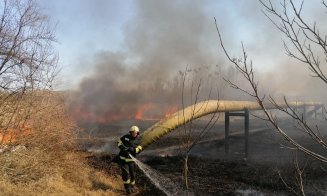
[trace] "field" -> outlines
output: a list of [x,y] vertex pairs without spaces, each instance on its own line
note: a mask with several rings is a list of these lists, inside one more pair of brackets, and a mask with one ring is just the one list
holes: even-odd
[[[48,100],[44,94],[40,100],[33,99],[33,103],[41,109],[31,115],[30,132],[19,137],[11,144],[0,146],[5,150],[1,152],[0,161],[2,165],[0,185],[0,192],[4,195],[125,195],[121,178],[119,166],[111,161],[118,152],[116,140],[128,131],[129,127],[135,124],[139,126],[142,131],[154,124],[157,120],[134,120],[103,124],[85,124],[77,125],[70,119],[60,96],[50,95]],[[206,134],[204,138],[192,149],[188,163],[189,169],[188,177],[189,183],[189,195],[300,195],[302,187],[307,195],[327,195],[326,165],[307,156],[296,150],[286,142],[262,120],[251,117],[250,122],[249,153],[246,159],[244,152],[244,120],[238,116],[231,120],[230,129],[231,133],[229,155],[225,155],[224,142],[224,118],[220,119]],[[175,184],[183,187],[183,153],[186,147],[181,145],[186,138],[184,126],[161,138],[155,143],[146,148],[137,158],[157,172]],[[306,146],[320,153],[325,153],[321,146],[314,143],[294,125],[293,121],[284,117],[280,119],[280,126],[288,130],[288,134]],[[133,195],[164,195],[162,191],[158,189],[142,171],[138,169],[137,192]],[[206,120],[202,119],[194,122],[192,126],[193,134],[197,134],[206,125]],[[319,126],[321,130],[326,130],[325,120],[310,119],[308,123]],[[165,183],[161,182],[159,186],[166,187]]]
[[[327,195],[326,170],[326,164],[319,162],[292,148],[279,134],[272,130],[266,123],[261,120],[253,118],[250,121],[249,154],[246,159],[244,152],[243,119],[239,118],[235,118],[231,123],[231,128],[230,150],[227,157],[224,148],[224,122],[220,121],[207,133],[205,137],[191,152],[189,163],[189,180],[191,193],[195,195],[290,195],[296,195],[301,194],[301,189],[300,185],[302,182],[304,192],[308,195]],[[181,155],[183,148],[179,145],[183,138],[183,128],[180,129],[162,138],[156,143],[148,148],[137,158],[177,184],[183,184],[183,158]],[[313,143],[311,139],[301,132],[293,123],[290,119],[282,119],[279,124],[289,132],[287,133],[306,146],[319,152],[324,153],[320,146]],[[112,154],[118,153],[115,149],[115,140],[108,135],[102,133],[104,139],[98,144],[90,148],[98,152],[102,151]],[[140,170],[138,184],[140,191],[139,195],[152,195],[161,193],[158,189],[151,184]],[[312,119],[309,124],[316,124],[323,130],[325,127],[325,121]],[[194,128],[200,131],[204,122],[198,121]],[[125,124],[123,122],[120,130],[127,130],[130,121]],[[141,126],[145,127],[154,122],[138,122]],[[106,133],[112,133],[108,125]],[[112,164],[107,162],[108,166]]]

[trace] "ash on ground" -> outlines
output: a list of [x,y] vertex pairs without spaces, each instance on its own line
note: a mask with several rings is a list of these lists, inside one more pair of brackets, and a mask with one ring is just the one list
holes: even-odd
[[[205,136],[191,151],[189,161],[189,180],[191,191],[197,195],[296,195],[301,194],[301,184],[302,182],[304,192],[308,195],[327,195],[327,165],[310,157],[303,153],[295,149],[264,121],[254,118],[250,120],[250,129],[248,155],[245,159],[244,148],[245,144],[244,135],[244,120],[241,118],[234,118],[230,124],[230,132],[229,151],[228,156],[225,152],[224,133],[224,125],[223,121],[217,122],[213,127]],[[161,138],[155,143],[148,147],[138,158],[145,163],[172,180],[172,181],[183,183],[183,155],[186,147],[182,145],[185,138],[185,131],[190,127],[180,127],[179,129]],[[293,121],[289,119],[284,119],[278,124],[286,130],[289,135],[306,147],[318,153],[326,154],[326,149],[315,143],[295,125]],[[110,135],[102,133],[105,141],[102,150],[109,152],[115,148],[115,142]],[[308,122],[319,127],[322,135],[327,135],[323,130],[326,130],[326,121],[313,119]],[[205,123],[202,121],[197,121],[193,126],[194,133],[199,132]],[[139,195],[146,195],[147,188],[143,187],[144,192]],[[142,181],[147,181],[145,177],[141,175]],[[147,125],[155,122],[148,123]]]

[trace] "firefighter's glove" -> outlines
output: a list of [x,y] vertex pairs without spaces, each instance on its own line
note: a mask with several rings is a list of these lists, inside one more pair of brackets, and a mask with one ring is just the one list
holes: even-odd
[[135,150],[136,154],[140,153],[143,149],[142,146],[138,145],[140,146],[137,146]]

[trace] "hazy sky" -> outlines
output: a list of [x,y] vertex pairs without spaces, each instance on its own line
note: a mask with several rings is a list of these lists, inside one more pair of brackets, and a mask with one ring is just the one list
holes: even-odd
[[[243,88],[249,88],[248,84],[240,77],[227,60],[219,44],[214,19],[216,18],[227,49],[232,57],[238,57],[242,55],[241,42],[243,42],[249,57],[253,62],[256,78],[260,83],[260,93],[279,97],[286,96],[293,100],[324,100],[327,94],[322,83],[315,78],[311,77],[307,67],[300,63],[286,56],[283,46],[282,35],[262,13],[262,7],[257,0],[165,0],[160,1],[148,0],[45,0],[37,0],[57,25],[56,32],[58,40],[57,48],[59,54],[62,71],[60,76],[61,82],[57,89],[74,89],[75,95],[73,107],[77,114],[84,113],[100,122],[109,119],[133,119],[143,113],[152,116],[162,117],[168,111],[179,106],[182,88],[188,93],[189,102],[192,102],[192,82],[185,81],[187,86],[181,85],[181,78],[179,74],[187,67],[196,75],[204,79],[204,91],[200,92],[202,99],[206,99],[211,86],[219,91],[219,99],[242,100],[249,99],[244,93],[228,87],[222,76],[230,79],[237,83]],[[327,28],[320,23],[325,21],[326,14],[321,5],[320,0],[304,1],[303,15],[311,23],[316,20],[319,27]]]
[[[59,53],[60,59],[63,69],[62,74],[62,78],[65,83],[64,88],[76,86],[80,79],[92,71],[92,66],[86,66],[87,62],[92,62],[95,54],[101,51],[106,51],[117,52],[127,50],[127,36],[134,36],[129,34],[126,29],[137,21],[139,5],[143,1],[121,0],[58,0],[54,1],[42,0],[38,0],[47,13],[51,16],[53,22],[57,23],[56,34],[59,42],[57,46]],[[250,50],[260,53],[261,47],[252,45],[253,43],[260,42],[266,42],[268,34],[270,34],[272,27],[263,16],[257,1],[233,0],[207,0],[203,1],[173,1],[168,1],[170,4],[154,3],[151,8],[153,12],[160,11],[161,6],[172,6],[171,10],[181,7],[190,8],[190,4],[194,4],[195,9],[201,10],[201,14],[205,13],[200,20],[204,20],[204,25],[200,28],[206,28],[203,41],[207,43],[208,50],[213,50],[213,54],[221,52],[217,44],[218,39],[215,31],[213,18],[216,17],[221,28],[226,37],[234,37],[234,40],[226,40],[227,43],[231,43],[239,45],[242,40],[249,46]],[[191,9],[182,11],[180,16],[176,12],[171,16],[161,16],[163,21],[177,19],[186,13],[190,14],[197,11]],[[266,54],[261,53],[261,58],[265,58]],[[148,26],[150,32],[153,26]],[[151,24],[160,26],[162,24]],[[177,25],[183,25],[182,22]],[[190,30],[187,26],[185,29]]]
[[44,10],[51,18],[53,23],[56,23],[56,35],[58,40],[58,44],[56,44],[60,58],[60,62],[63,68],[61,73],[61,77],[65,83],[64,88],[76,86],[82,76],[86,75],[93,68],[80,65],[81,61],[92,61],[93,55],[100,50],[107,50],[114,51],[121,50],[123,38],[122,30],[125,24],[131,16],[133,12],[133,1],[129,0],[124,1],[112,0],[57,0],[53,1],[43,0],[37,0],[45,10]]
[[[255,68],[259,71],[268,72],[277,68],[281,64],[285,63],[285,55],[283,48],[281,35],[262,13],[258,0],[206,0],[200,1],[192,0],[188,1],[180,0],[155,1],[141,0],[58,0],[53,1],[43,0],[37,0],[51,17],[53,22],[57,23],[56,34],[59,42],[56,46],[60,57],[60,63],[63,68],[61,75],[62,83],[60,88],[76,88],[83,77],[88,77],[95,71],[94,64],[99,53],[108,53],[123,54],[125,66],[136,66],[145,55],[155,55],[169,51],[171,47],[176,47],[171,42],[181,45],[185,43],[184,52],[177,58],[184,58],[186,62],[180,61],[167,61],[167,63],[180,63],[184,66],[190,63],[187,59],[195,56],[197,54],[191,53],[184,55],[188,52],[186,48],[202,46],[198,48],[205,51],[205,55],[201,54],[203,59],[210,59],[206,63],[218,64],[226,61],[218,44],[218,37],[216,32],[213,18],[216,17],[227,47],[233,56],[241,54],[240,43],[244,43],[249,54],[253,59]],[[313,15],[320,12],[312,12],[314,8],[310,3],[314,2],[319,5],[320,1],[305,1],[306,12]],[[155,47],[151,44],[159,39]],[[200,64],[203,61],[195,62],[193,57],[192,62]],[[188,40],[193,43],[187,45]],[[152,42],[147,41],[148,36]]]

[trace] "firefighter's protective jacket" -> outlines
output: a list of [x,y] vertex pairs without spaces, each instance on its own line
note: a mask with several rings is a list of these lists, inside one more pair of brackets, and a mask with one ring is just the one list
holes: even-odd
[[127,134],[123,136],[118,140],[118,146],[120,150],[119,154],[119,158],[123,161],[128,162],[133,162],[129,155],[130,153],[133,157],[134,156],[142,151],[142,147],[141,146],[137,146],[134,142],[135,142],[135,138],[130,135],[131,134]]

